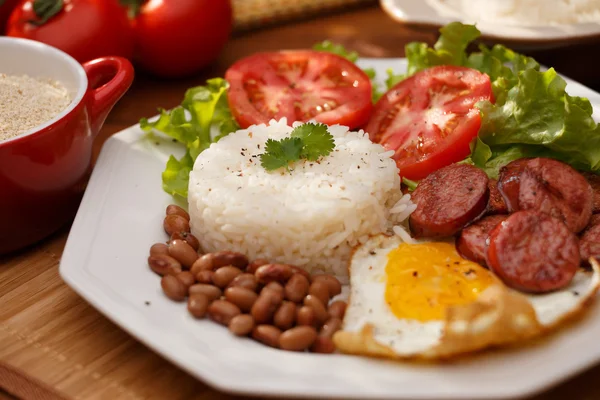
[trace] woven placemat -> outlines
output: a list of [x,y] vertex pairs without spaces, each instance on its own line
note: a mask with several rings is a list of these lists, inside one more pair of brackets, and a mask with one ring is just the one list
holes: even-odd
[[325,13],[340,11],[363,5],[376,4],[378,0],[232,0],[235,24],[235,29],[239,31],[258,28],[293,20],[308,18],[316,16]]

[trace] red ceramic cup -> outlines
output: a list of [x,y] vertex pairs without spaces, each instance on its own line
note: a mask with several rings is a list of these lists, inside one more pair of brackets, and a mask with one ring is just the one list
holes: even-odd
[[0,142],[0,254],[4,254],[35,243],[51,234],[71,220],[76,212],[89,176],[93,142],[111,109],[130,87],[134,76],[133,68],[128,60],[117,57],[105,57],[88,62],[82,65],[65,53],[53,47],[31,40],[0,37],[0,73],[27,75],[34,77],[52,78],[65,86],[72,96],[71,104],[56,117],[14,138]]

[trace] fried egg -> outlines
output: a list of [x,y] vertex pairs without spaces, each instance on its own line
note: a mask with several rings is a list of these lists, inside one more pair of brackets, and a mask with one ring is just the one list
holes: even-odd
[[564,320],[584,310],[589,299],[593,298],[600,284],[600,272],[598,264],[593,260],[593,271],[580,270],[575,276],[569,286],[559,291],[534,295],[521,293],[507,287],[488,270],[475,263],[461,258],[452,242],[433,242],[405,243],[398,237],[374,236],[355,250],[349,267],[350,281],[350,297],[342,328],[333,338],[337,348],[344,353],[391,358],[417,358],[432,359],[445,358],[490,347],[523,341],[540,335],[560,325]]

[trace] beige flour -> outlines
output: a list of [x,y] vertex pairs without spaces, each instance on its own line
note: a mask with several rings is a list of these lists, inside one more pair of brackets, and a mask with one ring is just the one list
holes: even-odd
[[72,100],[66,88],[58,82],[47,79],[41,79],[25,76],[8,75],[0,73],[0,141],[6,140],[19,135],[53,118],[65,109]]

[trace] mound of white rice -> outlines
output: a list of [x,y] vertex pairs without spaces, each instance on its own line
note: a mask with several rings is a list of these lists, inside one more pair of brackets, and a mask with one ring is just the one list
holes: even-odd
[[544,25],[556,25],[600,22],[600,0],[492,0],[480,1],[466,0],[429,0],[427,1],[447,16],[450,13],[472,22],[485,22],[527,26]]
[[347,278],[347,266],[353,246],[363,242],[371,235],[386,232],[406,235],[400,226],[415,208],[408,195],[402,196],[397,166],[391,158],[393,152],[371,142],[364,132],[349,132],[344,126],[333,126],[328,128],[335,140],[335,151],[317,162],[301,161],[294,164],[290,173],[284,169],[268,172],[259,164],[266,140],[288,137],[292,130],[282,119],[235,132],[217,142],[199,156],[190,175],[188,200],[193,234],[198,238],[205,252],[229,250],[245,253],[250,259],[265,258],[273,262],[294,264],[312,273],[320,271],[334,274],[342,279]]

